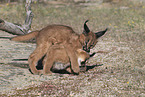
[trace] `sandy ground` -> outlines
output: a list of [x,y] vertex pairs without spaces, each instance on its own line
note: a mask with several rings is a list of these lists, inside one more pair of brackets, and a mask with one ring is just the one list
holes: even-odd
[[29,43],[20,43],[11,41],[8,39],[5,38],[7,37],[11,37],[14,35],[11,35],[2,31],[0,31],[0,68],[0,92],[2,93],[9,92],[13,92],[14,89],[21,89],[27,86],[32,85],[36,83],[39,84],[43,81],[44,81],[55,78],[56,76],[49,77],[47,76],[41,76],[41,77],[36,75],[36,76],[33,75],[29,72],[28,67],[28,62],[26,61],[16,61],[14,60],[21,59],[27,59],[29,55],[33,50],[35,48],[35,44]]
[[[96,49],[103,50],[108,50],[115,49],[110,52],[111,53],[103,54],[99,54],[95,55],[92,59],[91,58],[88,64],[95,64],[99,62],[103,63],[104,65],[97,67],[94,68],[84,73],[81,73],[78,75],[60,74],[54,73],[51,75],[41,75],[43,76],[35,75],[31,74],[28,69],[29,69],[27,60],[26,60],[30,54],[35,48],[35,43],[26,43],[14,42],[9,40],[8,37],[13,37],[13,35],[11,35],[3,31],[0,31],[0,86],[0,96],[5,96],[5,97],[13,95],[14,96],[20,96],[25,95],[33,97],[40,96],[38,97],[46,96],[48,97],[48,95],[51,97],[57,96],[70,97],[95,97],[96,95],[101,96],[116,96],[116,95],[121,97],[124,95],[138,95],[143,96],[145,95],[143,87],[144,85],[143,77],[139,76],[141,85],[138,88],[137,84],[139,84],[133,80],[137,79],[133,76],[137,73],[135,72],[129,72],[132,70],[128,70],[128,69],[127,65],[120,66],[116,64],[125,64],[123,63],[119,63],[123,60],[127,60],[128,57],[127,57],[126,53],[131,54],[132,54],[130,48],[126,43],[122,42],[119,43],[112,40],[111,39],[112,42],[107,41],[104,36],[103,41],[99,41],[97,46],[96,46],[94,50],[96,51]],[[132,62],[129,58],[127,63]],[[142,71],[139,71],[144,74],[143,71],[144,69],[141,69]],[[118,69],[114,69],[114,67],[118,67]],[[130,84],[131,81],[134,84]],[[131,89],[133,90],[135,91],[131,91]]]

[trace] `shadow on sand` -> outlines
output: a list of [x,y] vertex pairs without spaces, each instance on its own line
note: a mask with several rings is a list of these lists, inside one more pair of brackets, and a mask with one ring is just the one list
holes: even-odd
[[11,37],[0,37],[0,39],[11,39]]
[[[19,61],[28,61],[28,59],[14,59],[12,60],[17,62],[8,63],[11,65],[18,67],[25,68],[29,68],[28,64],[25,64],[21,62],[20,64]],[[54,73],[65,74],[72,74],[65,69],[71,66],[67,66],[66,68],[62,69],[52,69],[50,70]],[[96,67],[102,66],[104,64],[97,64],[95,65],[87,66],[86,64],[86,68],[85,66],[86,70],[82,72],[85,72]],[[43,68],[42,62],[43,58],[39,60],[37,66],[35,67],[39,70],[42,70]],[[80,69],[84,67],[82,66],[80,66]],[[32,73],[30,69],[28,70]]]

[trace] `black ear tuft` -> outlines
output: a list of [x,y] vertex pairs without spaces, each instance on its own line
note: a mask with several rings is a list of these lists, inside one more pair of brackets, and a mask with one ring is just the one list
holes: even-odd
[[107,27],[105,30],[97,32],[96,34],[95,32],[96,38],[98,38],[104,35],[108,29]]
[[84,24],[85,24],[90,20],[86,20]]
[[90,31],[86,23],[90,20],[86,20],[84,24],[84,32],[83,33],[87,35]]

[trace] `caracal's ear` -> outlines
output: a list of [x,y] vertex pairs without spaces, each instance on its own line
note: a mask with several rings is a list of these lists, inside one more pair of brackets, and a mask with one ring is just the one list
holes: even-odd
[[104,35],[108,29],[107,27],[105,30],[97,32],[96,34],[95,32],[96,38],[98,38]]
[[87,34],[91,31],[90,30],[87,25],[86,23],[90,20],[86,20],[84,24],[84,29],[83,34],[85,35],[89,35]]

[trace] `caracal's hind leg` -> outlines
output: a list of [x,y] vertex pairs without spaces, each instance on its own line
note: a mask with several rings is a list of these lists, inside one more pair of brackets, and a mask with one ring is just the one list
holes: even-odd
[[43,61],[43,73],[44,75],[49,74],[49,75],[52,74],[51,69],[54,63],[54,54],[51,54],[53,53],[48,51],[46,56],[45,57]]
[[45,45],[39,44],[41,45],[38,45],[31,55],[30,55],[28,59],[29,65],[29,67],[32,73],[35,74],[41,74],[41,70],[37,70],[36,67],[38,61],[45,55],[47,51],[50,46],[50,45],[43,44]]

